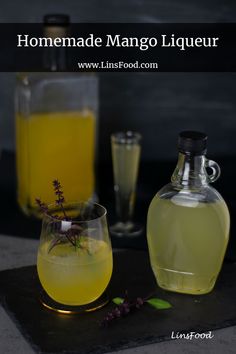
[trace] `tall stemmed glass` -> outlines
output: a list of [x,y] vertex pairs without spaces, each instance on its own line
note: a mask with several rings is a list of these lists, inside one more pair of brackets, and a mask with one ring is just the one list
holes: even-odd
[[141,225],[134,223],[132,219],[134,211],[136,188],[141,149],[140,140],[141,142],[141,135],[136,132],[129,131],[127,132],[120,132],[112,134],[111,137],[112,157],[113,165],[114,189],[115,193],[117,221],[110,229],[112,235],[119,236],[138,236],[142,231]]

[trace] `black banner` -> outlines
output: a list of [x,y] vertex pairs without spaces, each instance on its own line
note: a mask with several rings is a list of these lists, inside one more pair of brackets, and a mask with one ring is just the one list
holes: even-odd
[[[173,24],[147,24],[141,23],[130,24],[88,23],[72,24],[68,33],[63,37],[48,38],[43,30],[43,24],[12,24],[0,24],[0,43],[1,47],[0,62],[0,71],[26,71],[30,72],[55,70],[64,71],[100,71],[105,72],[109,71],[118,72],[134,71],[141,72],[236,72],[236,24],[232,23],[210,24]],[[61,66],[53,68],[45,64],[45,58],[51,55],[66,56],[66,62]]]

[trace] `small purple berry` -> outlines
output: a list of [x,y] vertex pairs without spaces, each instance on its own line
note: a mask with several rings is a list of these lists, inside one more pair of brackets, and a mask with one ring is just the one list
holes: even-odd
[[121,316],[121,312],[118,307],[114,309],[114,314],[116,317],[120,317]]

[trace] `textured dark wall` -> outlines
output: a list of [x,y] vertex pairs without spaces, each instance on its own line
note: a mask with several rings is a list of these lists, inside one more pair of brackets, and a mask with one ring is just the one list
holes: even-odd
[[43,15],[48,12],[62,12],[70,14],[73,21],[88,22],[234,22],[235,18],[235,0],[139,0],[120,0],[118,1],[106,0],[19,0],[1,1],[0,22],[40,22]]
[[[134,129],[143,133],[143,158],[150,159],[172,158],[175,153],[176,139],[179,131],[185,129],[201,129],[209,134],[209,152],[214,155],[235,154],[236,150],[235,134],[236,130],[236,87],[235,83],[236,74],[210,73],[157,73],[155,74],[140,74],[104,75],[101,79],[101,119],[100,126],[101,138],[106,140],[112,130],[125,129]],[[106,147],[102,145],[102,156],[104,156]]]
[[[213,155],[236,154],[235,134],[236,128],[236,74],[227,73],[106,73],[100,76],[100,142],[99,146],[101,159],[109,160],[109,136],[111,132],[124,129],[132,129],[140,131],[143,135],[143,159],[147,160],[173,158],[175,154],[176,137],[179,131],[185,129],[200,129],[206,131],[209,135],[209,154]],[[80,0],[42,1],[21,0],[17,1],[0,2],[0,22],[39,22],[45,13],[54,12],[61,12],[71,14],[72,21],[89,22],[234,22],[236,18],[236,6],[235,1],[187,0],[165,1],[156,0],[96,1]],[[0,145],[6,149],[14,149],[14,110],[13,106],[14,74],[0,73]]]

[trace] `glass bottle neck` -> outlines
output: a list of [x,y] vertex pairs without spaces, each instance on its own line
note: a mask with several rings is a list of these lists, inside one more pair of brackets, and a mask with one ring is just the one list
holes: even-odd
[[206,171],[206,159],[205,155],[195,155],[179,153],[178,162],[171,179],[172,184],[176,186],[181,188],[186,187],[198,188],[202,186],[206,186],[208,183],[208,175]]
[[[44,48],[43,57],[43,63],[44,69],[52,71],[66,71],[67,67],[66,48],[64,47],[49,46]],[[55,26],[51,26],[49,27],[45,26],[44,31],[44,36],[47,38],[55,39],[56,38],[62,38],[62,37],[67,35],[67,30],[65,27]]]
[[67,68],[66,61],[65,48],[60,48],[53,47],[49,48],[44,48],[44,52],[43,65],[45,70],[54,71],[66,71],[66,66]]

